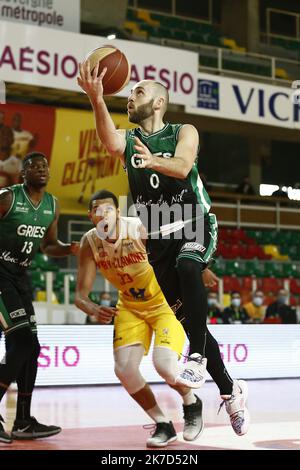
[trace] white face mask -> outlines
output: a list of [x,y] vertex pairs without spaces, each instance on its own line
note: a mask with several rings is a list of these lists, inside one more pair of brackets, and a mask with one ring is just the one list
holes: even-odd
[[111,303],[111,301],[107,299],[101,299],[100,304],[103,306],[110,307]]
[[232,299],[232,306],[237,307],[239,307],[241,304],[241,299],[237,298],[233,298],[235,299]]
[[257,296],[253,298],[253,304],[258,307],[262,305],[263,304],[263,300],[262,297],[259,297]]

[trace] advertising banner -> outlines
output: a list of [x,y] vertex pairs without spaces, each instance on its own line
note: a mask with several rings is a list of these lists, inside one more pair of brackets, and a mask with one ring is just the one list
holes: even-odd
[[197,53],[139,42],[123,40],[116,40],[110,41],[106,38],[60,31],[52,31],[48,29],[5,22],[0,22],[0,80],[5,81],[76,91],[82,91],[75,80],[78,73],[78,63],[83,61],[89,52],[108,43],[122,50],[128,58],[132,66],[130,83],[117,95],[127,97],[133,85],[143,79],[155,79],[167,87],[170,93],[170,102],[185,105],[192,105],[196,104],[198,61]]
[[38,150],[46,155],[51,163],[52,142],[53,143],[55,123],[55,107],[37,106],[14,104],[7,104],[0,106],[0,188],[21,182],[20,175],[22,158],[28,153],[32,151]]
[[80,0],[12,0],[0,0],[0,20],[8,21],[12,22],[29,24],[38,26],[76,32],[80,32]]
[[200,73],[198,77],[197,106],[186,106],[186,112],[196,114],[225,119],[229,119],[258,124],[300,129],[300,103],[293,99],[295,89],[286,87],[278,87],[263,83],[249,81]]
[[[22,160],[25,155],[32,151],[38,151],[46,155],[50,166],[50,179],[46,189],[58,198],[61,213],[86,215],[89,197],[97,190],[106,189],[115,193],[117,197],[128,194],[128,179],[119,159],[108,154],[102,143],[98,139],[95,128],[93,112],[32,105],[7,104],[0,107],[0,189],[13,184],[23,182],[21,176]],[[127,116],[119,114],[111,114],[117,128],[129,128]]]
[[[97,190],[106,189],[115,193],[117,197],[121,195],[127,195],[129,190],[128,179],[119,159],[108,154],[105,148],[98,138],[96,133],[93,113],[88,111],[80,111],[64,109],[56,109],[56,122],[54,139],[51,160],[51,178],[47,189],[58,198],[62,213],[75,214],[86,214],[88,201],[91,195]],[[128,128],[127,115],[111,114],[117,128]]]
[[[39,325],[39,338],[41,345],[41,351],[38,362],[38,367],[37,385],[113,384],[119,382],[114,373],[112,344],[113,340],[113,326],[93,325]],[[210,325],[211,332],[217,340],[220,348],[221,355],[228,370],[232,377],[250,379],[260,379],[300,377],[300,325]],[[143,358],[141,371],[147,382],[162,382],[152,364],[152,347],[148,355]],[[4,355],[4,340],[0,344],[0,357]]]

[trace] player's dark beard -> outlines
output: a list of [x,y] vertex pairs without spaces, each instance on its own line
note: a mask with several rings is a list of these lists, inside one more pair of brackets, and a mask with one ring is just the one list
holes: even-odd
[[129,115],[129,121],[136,124],[140,124],[140,123],[154,114],[153,105],[154,99],[151,99],[147,104],[141,105],[133,112]]

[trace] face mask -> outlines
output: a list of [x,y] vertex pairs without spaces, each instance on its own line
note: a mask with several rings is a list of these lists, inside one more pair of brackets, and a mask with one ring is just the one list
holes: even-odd
[[235,298],[233,298],[231,304],[232,302],[232,306],[237,307],[239,307],[241,304],[241,299]]
[[211,307],[216,305],[217,303],[217,299],[213,298],[209,298],[208,301],[208,305]]
[[102,299],[100,302],[101,305],[106,307],[110,307],[111,301],[106,299]]
[[284,305],[282,304],[286,304],[288,299],[287,298],[286,296],[279,296],[278,299],[278,303]]
[[260,297],[254,297],[253,300],[253,304],[258,307],[262,305],[263,303],[263,299]]

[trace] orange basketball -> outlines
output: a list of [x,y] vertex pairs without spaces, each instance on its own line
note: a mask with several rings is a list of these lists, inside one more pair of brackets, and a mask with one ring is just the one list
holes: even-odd
[[90,52],[86,58],[90,63],[91,72],[100,63],[98,75],[100,74],[105,67],[107,67],[107,71],[103,79],[103,95],[113,95],[119,92],[126,86],[130,79],[131,67],[127,58],[123,52],[113,46],[105,45],[105,46],[97,48]]

